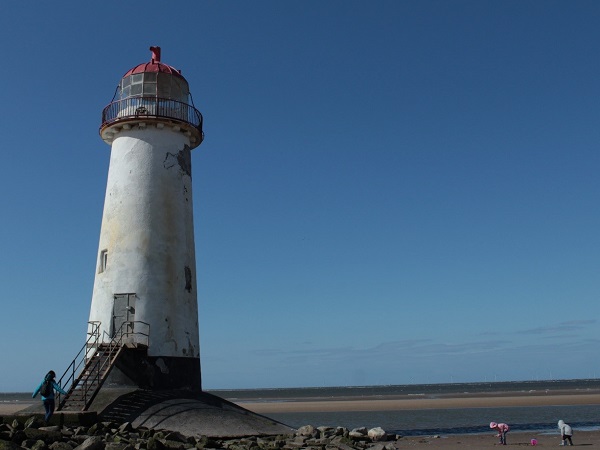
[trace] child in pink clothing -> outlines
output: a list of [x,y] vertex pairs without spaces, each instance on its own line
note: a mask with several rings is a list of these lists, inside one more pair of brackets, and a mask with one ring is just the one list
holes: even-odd
[[500,439],[500,444],[502,445],[506,445],[506,435],[510,428],[507,424],[503,423],[490,422],[490,428],[495,430],[498,431],[498,435],[497,435]]

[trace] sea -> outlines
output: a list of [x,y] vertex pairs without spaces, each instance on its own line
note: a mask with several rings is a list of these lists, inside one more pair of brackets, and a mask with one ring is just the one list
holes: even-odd
[[[490,433],[489,425],[491,421],[508,423],[512,430],[542,434],[558,434],[557,421],[562,419],[573,427],[575,434],[578,430],[585,431],[600,430],[600,405],[582,405],[558,406],[483,407],[470,408],[381,411],[306,412],[284,413],[269,413],[268,417],[295,428],[306,425],[321,426],[338,426],[350,429],[362,427],[380,427],[388,432],[406,436],[465,434],[479,434]],[[584,395],[588,391],[596,393],[600,390],[600,379],[579,379],[575,380],[562,380],[429,384],[370,386],[216,390],[207,391],[233,402],[282,402],[374,399],[458,397],[462,395],[504,395],[526,393],[568,391]],[[0,393],[0,403],[31,403],[31,393]]]

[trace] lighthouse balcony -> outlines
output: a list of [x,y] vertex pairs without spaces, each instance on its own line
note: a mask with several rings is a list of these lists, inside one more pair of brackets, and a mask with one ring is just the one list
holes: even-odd
[[111,143],[114,135],[122,124],[134,122],[149,122],[168,123],[180,128],[182,132],[188,133],[192,138],[192,147],[199,146],[204,137],[202,128],[203,124],[202,114],[192,105],[171,99],[155,97],[130,97],[114,101],[105,107],[102,113],[102,123],[100,129],[100,134],[107,143]]

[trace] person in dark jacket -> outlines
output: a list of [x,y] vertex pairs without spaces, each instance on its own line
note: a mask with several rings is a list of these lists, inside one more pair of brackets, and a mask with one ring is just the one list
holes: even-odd
[[59,392],[64,395],[68,394],[55,382],[55,371],[50,370],[46,375],[40,384],[37,388],[32,394],[32,398],[35,398],[42,388],[47,381],[51,387],[47,393],[41,393],[41,397],[45,410],[45,422],[48,423],[54,412],[55,408],[55,399],[54,392],[55,390]]

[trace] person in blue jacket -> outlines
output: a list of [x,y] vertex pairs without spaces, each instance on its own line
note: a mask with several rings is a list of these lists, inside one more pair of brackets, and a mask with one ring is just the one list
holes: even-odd
[[45,410],[45,421],[47,424],[55,410],[55,404],[54,389],[64,395],[68,394],[55,382],[55,372],[51,370],[46,374],[43,380],[37,388],[32,394],[32,398],[35,398],[45,385],[49,385],[46,392],[41,391],[41,397]]

